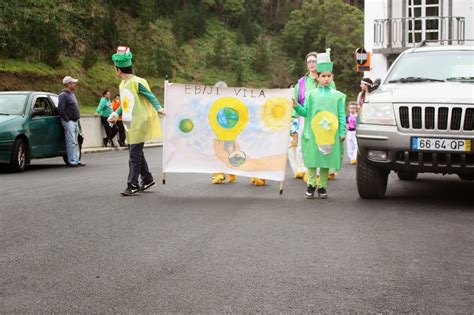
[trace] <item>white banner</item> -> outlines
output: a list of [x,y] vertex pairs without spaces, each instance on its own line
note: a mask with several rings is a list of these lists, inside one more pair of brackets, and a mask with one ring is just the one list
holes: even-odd
[[220,172],[279,181],[284,181],[285,175],[288,143],[291,120],[293,89],[265,89],[227,88],[195,85],[165,84],[165,106],[166,116],[164,126],[164,147],[163,172],[206,173],[216,173]]

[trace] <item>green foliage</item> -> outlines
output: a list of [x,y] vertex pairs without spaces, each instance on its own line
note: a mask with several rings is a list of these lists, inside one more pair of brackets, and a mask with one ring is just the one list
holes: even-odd
[[206,12],[204,4],[189,4],[184,6],[183,10],[177,12],[173,19],[174,23],[173,26],[173,30],[180,43],[185,42],[198,37],[202,36],[206,31]]
[[[128,0],[2,0],[0,4],[0,57],[7,66],[12,61],[16,66],[3,67],[8,73],[33,75],[36,79],[41,71],[54,82],[66,73],[88,79],[87,87],[78,94],[81,101],[95,105],[96,96],[106,87],[113,88],[117,83],[111,65],[110,56],[118,44],[130,46],[134,55],[134,71],[154,82],[160,82],[166,76],[178,82],[192,82],[210,84],[223,80],[232,85],[245,85],[253,87],[285,87],[306,71],[304,57],[308,51],[321,51],[331,46],[337,85],[343,91],[357,90],[357,74],[354,70],[352,55],[355,49],[363,44],[363,29],[362,0]],[[41,90],[46,80],[33,80]]]
[[282,45],[289,56],[294,56],[294,69],[295,75],[302,66],[304,57],[308,51],[325,51],[326,48],[331,48],[331,57],[334,64],[334,71],[336,78],[337,86],[343,91],[353,89],[357,89],[358,75],[354,69],[353,54],[356,48],[363,45],[363,15],[361,10],[345,3],[341,0],[324,0],[323,2],[316,0],[304,0],[301,10],[293,11],[288,22],[285,27],[282,34]]

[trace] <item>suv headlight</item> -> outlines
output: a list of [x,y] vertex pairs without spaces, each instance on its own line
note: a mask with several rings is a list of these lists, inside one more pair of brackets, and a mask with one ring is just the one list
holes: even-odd
[[370,124],[391,125],[396,125],[393,107],[392,103],[365,103],[362,107],[360,114],[360,123]]

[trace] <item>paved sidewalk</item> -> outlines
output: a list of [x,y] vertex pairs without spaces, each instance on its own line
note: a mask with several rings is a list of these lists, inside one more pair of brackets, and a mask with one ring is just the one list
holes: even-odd
[[[117,151],[128,150],[128,146],[124,147],[121,147],[118,146],[114,147],[100,147],[86,148],[82,149],[82,153],[84,154],[95,153],[108,152],[113,151]],[[145,143],[145,148],[156,147],[160,147],[164,145],[161,143],[147,143],[146,145]]]

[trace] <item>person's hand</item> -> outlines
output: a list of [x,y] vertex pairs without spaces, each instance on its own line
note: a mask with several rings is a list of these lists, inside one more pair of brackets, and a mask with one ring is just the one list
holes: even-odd
[[296,103],[295,99],[292,99],[293,103],[293,107],[296,108],[297,106],[297,101]]
[[165,109],[162,109],[158,110],[158,113],[163,116],[166,116],[166,114],[164,110]]
[[340,136],[340,140],[342,143],[345,139],[345,137],[344,136]]
[[118,119],[119,116],[118,115],[116,112],[112,112],[114,113],[111,113],[107,119],[108,122],[112,124],[115,124]]
[[95,113],[94,116],[97,117],[100,115],[97,113]]

